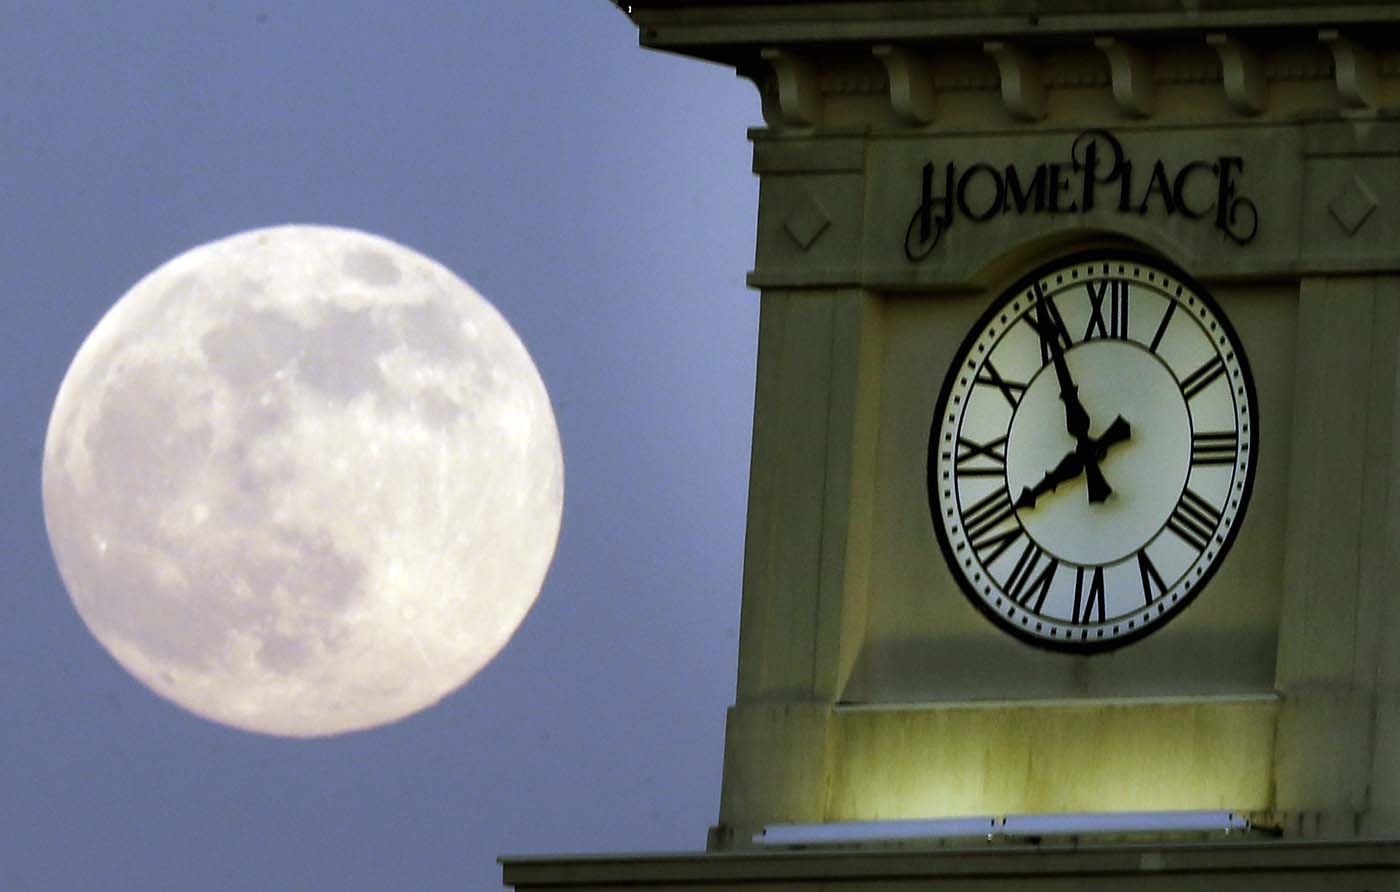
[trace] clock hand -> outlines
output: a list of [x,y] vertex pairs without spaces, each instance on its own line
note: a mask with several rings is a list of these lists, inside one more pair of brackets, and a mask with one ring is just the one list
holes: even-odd
[[1036,304],[1037,330],[1043,342],[1047,343],[1059,385],[1059,396],[1065,407],[1067,432],[1079,441],[1086,437],[1090,426],[1090,419],[1077,394],[1078,390],[1071,376],[1055,326],[1051,324],[1048,301],[1043,291],[1036,287]]
[[1088,493],[1088,498],[1091,503],[1102,503],[1113,491],[1103,476],[1097,463],[1106,455],[1108,446],[1128,438],[1132,432],[1128,423],[1120,414],[1098,440],[1091,440],[1086,437],[1081,437],[1075,451],[1083,457]]
[[1129,439],[1131,434],[1131,426],[1121,415],[1116,417],[1103,434],[1094,442],[1096,450],[1096,456],[1101,459],[1106,453],[1108,447],[1116,443]]
[[1013,506],[1018,509],[1033,507],[1040,496],[1056,489],[1058,485],[1077,478],[1081,472],[1085,474],[1091,502],[1103,502],[1111,492],[1096,463],[1106,456],[1109,447],[1131,437],[1131,425],[1119,415],[1105,432],[1096,440],[1086,439],[1069,453],[1033,487],[1025,487]]
[[1033,507],[1040,496],[1056,489],[1059,484],[1075,479],[1084,469],[1084,464],[1076,451],[1070,451],[1055,468],[1047,472],[1039,482],[1033,487],[1024,488],[1014,505],[1017,509]]
[[1057,344],[1051,353],[1060,387],[1060,398],[1065,407],[1067,432],[1078,440],[1086,438],[1090,427],[1090,418],[1078,396],[1078,389],[1072,379],[1063,355]]
[[1113,492],[1097,464],[1103,453],[1088,436],[1091,423],[1089,416],[1078,396],[1078,389],[1073,380],[1055,327],[1050,322],[1050,310],[1047,297],[1041,289],[1036,287],[1036,302],[1037,329],[1049,350],[1059,386],[1059,396],[1065,407],[1067,432],[1076,439],[1076,451],[1080,456],[1086,478],[1088,499],[1092,503],[1102,503]]
[[1089,503],[1101,503],[1107,500],[1112,491],[1096,462],[1085,462],[1085,471]]

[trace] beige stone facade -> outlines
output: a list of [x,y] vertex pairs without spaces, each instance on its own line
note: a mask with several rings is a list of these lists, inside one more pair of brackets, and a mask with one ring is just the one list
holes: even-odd
[[[1374,841],[1400,837],[1400,70],[1400,4],[1291,2],[869,2],[630,3],[644,46],[722,62],[756,83],[766,125],[751,132],[760,191],[755,268],[748,279],[762,301],[738,688],[728,722],[721,812],[710,842],[715,853],[747,849],[764,824],[1068,812],[1231,808],[1284,831],[1280,859],[1320,858],[1310,881],[1348,888],[1396,888],[1393,846]],[[1254,372],[1260,423],[1255,491],[1233,549],[1199,597],[1165,628],[1116,651],[1078,656],[1028,646],[986,621],[960,592],[932,531],[926,477],[931,413],[950,362],[975,320],[1012,280],[1053,258],[1096,247],[1128,248],[1165,259],[1205,284],[1234,325]],[[1249,861],[1237,843],[1183,853],[1166,842],[1121,854],[1127,873],[1200,858],[1227,872]],[[793,853],[787,861],[743,861],[748,882],[774,867],[772,888],[813,888]],[[892,874],[925,883],[952,862],[911,867],[907,851]],[[516,863],[506,871],[520,889],[545,882],[546,866]],[[1265,883],[1262,853],[1230,885]],[[1216,888],[1186,870],[1161,888]],[[827,873],[870,888],[904,884],[857,879],[832,862]],[[1098,146],[1097,174],[1085,171],[1084,138]],[[656,889],[681,882],[655,862]],[[1338,864],[1370,864],[1364,881]]]

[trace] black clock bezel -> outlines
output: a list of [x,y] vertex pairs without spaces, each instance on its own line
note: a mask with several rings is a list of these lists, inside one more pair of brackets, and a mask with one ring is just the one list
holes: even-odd
[[[1104,248],[1077,251],[1046,260],[1001,290],[964,336],[945,373],[931,419],[926,456],[926,484],[930,518],[945,564],[965,598],[997,628],[1038,649],[1060,654],[1096,654],[1118,650],[1166,627],[1195,600],[1225,562],[1245,521],[1258,468],[1259,407],[1253,374],[1244,347],[1233,324],[1209,290],[1174,263],[1160,255],[1140,249]],[[1147,266],[1169,275],[1193,293],[1219,322],[1243,372],[1243,384],[1251,411],[1247,446],[1250,456],[1235,522],[1227,530],[1216,557],[1174,605],[1138,628],[1108,639],[1067,637],[1059,641],[1037,635],[1009,620],[988,604],[961,570],[940,516],[941,501],[936,480],[936,445],[939,428],[960,370],[971,354],[981,333],[1015,297],[1051,272],[1081,264],[1096,262],[1124,262]]]

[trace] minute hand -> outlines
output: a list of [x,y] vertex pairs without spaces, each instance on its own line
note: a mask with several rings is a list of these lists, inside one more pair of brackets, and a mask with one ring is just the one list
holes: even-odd
[[1036,300],[1037,332],[1050,353],[1059,385],[1059,396],[1065,407],[1067,432],[1079,442],[1087,437],[1090,426],[1089,416],[1078,397],[1078,391],[1067,365],[1059,336],[1059,328],[1052,322],[1051,313],[1045,293],[1037,287]]
[[1112,492],[1098,465],[1095,445],[1089,436],[1091,422],[1087,412],[1078,396],[1078,389],[1071,376],[1060,341],[1058,327],[1051,322],[1051,309],[1043,291],[1036,287],[1036,303],[1037,329],[1043,343],[1047,345],[1055,369],[1060,391],[1060,398],[1065,407],[1067,432],[1076,439],[1076,452],[1081,459],[1086,480],[1088,500],[1092,503],[1104,502]]
[[1067,432],[1079,441],[1087,437],[1091,424],[1087,411],[1078,397],[1078,389],[1071,377],[1064,355],[1057,342],[1052,342],[1052,356],[1060,388],[1060,398],[1065,407]]

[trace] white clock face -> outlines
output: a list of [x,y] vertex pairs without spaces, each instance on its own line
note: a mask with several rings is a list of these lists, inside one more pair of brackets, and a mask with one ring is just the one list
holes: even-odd
[[1219,308],[1199,285],[1163,262],[1135,254],[1100,253],[1059,260],[1038,270],[1001,295],[968,336],[946,379],[934,416],[929,444],[928,485],[934,528],[953,574],[973,603],[1005,629],[1038,646],[1079,651],[1115,648],[1160,627],[1190,602],[1223,559],[1245,514],[1255,466],[1257,429],[1253,383],[1241,344]]

